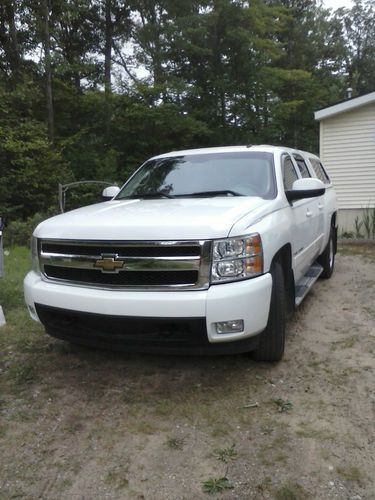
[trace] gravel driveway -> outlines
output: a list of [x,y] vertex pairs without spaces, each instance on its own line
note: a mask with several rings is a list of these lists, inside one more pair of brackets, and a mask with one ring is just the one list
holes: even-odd
[[105,352],[72,346],[45,336],[40,328],[25,319],[20,333],[9,324],[1,329],[0,394],[0,498],[87,499],[199,499],[203,498],[244,499],[375,499],[375,361],[375,246],[344,246],[337,257],[335,274],[330,280],[318,282],[289,324],[285,360],[277,364],[255,363],[246,355],[219,357],[164,357]]

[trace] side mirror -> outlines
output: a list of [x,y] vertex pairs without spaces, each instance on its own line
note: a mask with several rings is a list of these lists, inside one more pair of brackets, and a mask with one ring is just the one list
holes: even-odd
[[286,190],[285,193],[288,200],[290,202],[301,199],[308,198],[316,197],[320,196],[324,194],[326,188],[324,184],[321,180],[314,178],[304,178],[302,179],[298,179],[294,182],[291,190]]
[[111,200],[119,193],[120,189],[118,186],[109,186],[104,189],[102,193],[103,201],[109,201]]

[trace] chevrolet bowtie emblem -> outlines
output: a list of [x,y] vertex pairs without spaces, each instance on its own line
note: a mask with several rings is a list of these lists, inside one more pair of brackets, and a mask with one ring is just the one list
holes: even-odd
[[101,269],[102,272],[113,273],[118,273],[120,269],[124,267],[125,262],[122,260],[117,260],[118,256],[119,255],[116,254],[112,255],[102,255],[100,259],[96,260],[93,267]]

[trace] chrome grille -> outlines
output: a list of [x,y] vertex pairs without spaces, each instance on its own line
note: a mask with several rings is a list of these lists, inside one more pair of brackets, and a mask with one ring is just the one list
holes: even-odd
[[211,247],[211,241],[108,242],[92,241],[50,240],[41,240],[39,244],[40,267],[45,280],[98,288],[135,289],[204,289],[209,287],[209,278]]

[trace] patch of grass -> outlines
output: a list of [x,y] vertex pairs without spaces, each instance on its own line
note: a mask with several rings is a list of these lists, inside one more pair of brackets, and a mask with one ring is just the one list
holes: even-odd
[[233,430],[233,429],[232,425],[227,422],[217,422],[210,426],[210,430],[211,436],[215,438],[218,437],[224,437],[229,435]]
[[360,243],[356,244],[346,243],[340,243],[338,246],[338,254],[345,256],[362,256],[369,260],[373,262],[375,261],[375,248],[374,244],[368,243]]
[[277,500],[303,500],[308,498],[309,496],[302,487],[302,486],[297,483],[286,483],[276,490],[274,497]]
[[23,294],[23,279],[26,274],[31,268],[31,262],[29,250],[27,247],[13,247],[5,250],[4,255],[4,276],[1,280],[0,295],[0,303],[6,313],[12,309],[23,307],[25,308]]
[[262,479],[262,480],[256,487],[259,492],[263,495],[266,492],[268,492],[272,484],[272,479],[268,476],[267,476]]
[[111,485],[119,489],[127,488],[129,484],[129,481],[126,476],[128,472],[128,468],[127,467],[119,466],[108,471],[105,478],[105,482],[109,485]]
[[359,482],[363,477],[363,476],[359,468],[355,466],[351,466],[347,467],[337,467],[336,469],[338,474],[344,479],[348,481],[354,481]]
[[158,430],[155,425],[149,422],[142,420],[135,422],[134,429],[134,431],[140,434],[144,434],[148,435],[149,434],[153,434],[158,431]]
[[16,362],[10,366],[7,373],[8,379],[16,385],[19,386],[27,385],[33,383],[37,381],[37,373],[35,369],[35,364],[32,362],[20,362],[23,364],[19,364]]
[[276,398],[278,399],[273,399],[274,404],[278,407],[278,411],[281,412],[286,412],[290,411],[293,407],[293,405],[289,400],[285,400],[281,398]]
[[175,437],[171,437],[170,439],[169,437],[165,443],[165,444],[168,448],[176,450],[181,450],[183,447],[185,443],[185,440],[182,438]]
[[280,433],[270,442],[263,442],[260,448],[258,455],[259,459],[264,465],[268,466],[272,466],[275,462],[284,463],[287,461],[287,455],[284,453],[287,449],[288,445],[288,438],[284,433]]
[[222,477],[220,478],[210,478],[207,480],[202,482],[202,486],[203,492],[210,494],[214,494],[223,492],[224,491],[229,489],[233,489],[233,486],[231,482],[226,477]]
[[314,429],[307,426],[297,430],[296,434],[298,437],[305,438],[310,438],[315,439],[321,441],[333,440],[335,437],[333,434],[326,429]]
[[232,446],[224,448],[218,448],[213,451],[213,455],[216,459],[225,463],[226,463],[230,460],[237,458],[237,452],[235,449],[235,444],[232,444]]
[[331,350],[335,350],[338,348],[342,349],[346,349],[353,348],[355,344],[359,341],[359,337],[358,335],[354,335],[350,337],[343,340],[337,341],[332,343],[331,348]]

